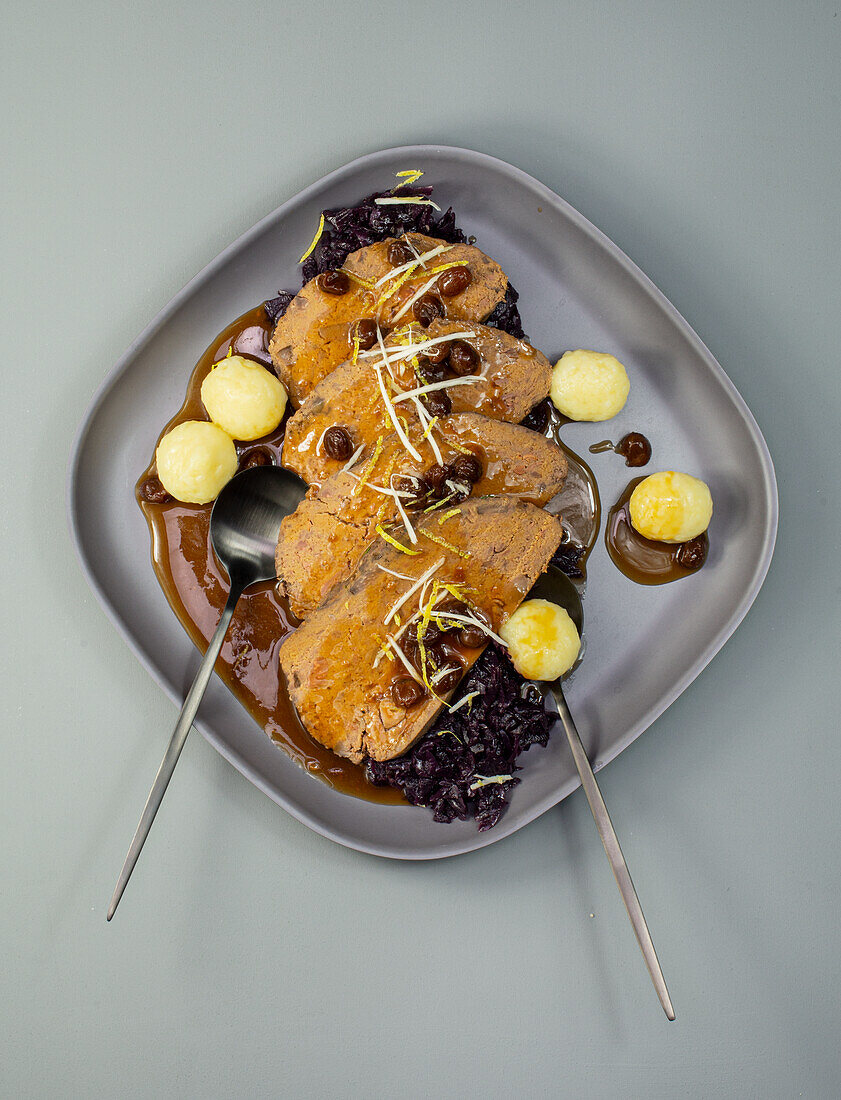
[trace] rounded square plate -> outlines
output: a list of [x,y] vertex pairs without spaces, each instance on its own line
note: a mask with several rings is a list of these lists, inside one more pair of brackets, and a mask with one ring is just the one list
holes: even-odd
[[[524,325],[533,343],[554,360],[566,348],[587,347],[610,351],[626,364],[633,383],[629,402],[611,426],[568,425],[564,439],[580,454],[605,433],[617,438],[632,429],[644,432],[654,444],[652,468],[684,468],[709,482],[715,502],[709,562],[697,575],[663,588],[635,586],[613,566],[600,539],[588,563],[587,657],[568,685],[567,697],[596,768],[613,759],[669,706],[715,655],[746,614],[768,570],[776,532],[777,498],[773,467],[764,439],[742,398],[699,337],[643,273],[606,237],[547,187],[518,169],[487,155],[459,148],[412,145],[363,156],[298,193],[230,246],[187,285],[148,326],[104,380],[76,436],[68,476],[68,516],[77,553],[90,585],[132,650],[178,707],[199,659],[162,594],[150,565],[148,533],[132,489],[163,424],[180,404],[189,373],[212,337],[234,318],[282,288],[299,286],[297,258],[310,241],[321,209],[352,204],[365,194],[390,187],[397,170],[421,168],[441,207],[454,206],[461,226],[502,266],[519,292]],[[535,747],[521,758],[524,769],[505,818],[491,831],[479,834],[473,822],[435,823],[427,810],[370,803],[334,792],[302,770],[271,742],[219,680],[213,679],[196,724],[210,743],[264,792],[312,829],[351,848],[391,858],[428,859],[461,854],[494,842],[519,829],[567,796],[579,784],[564,741],[556,736],[545,751]],[[632,474],[614,454],[592,459],[605,507],[614,502]]]

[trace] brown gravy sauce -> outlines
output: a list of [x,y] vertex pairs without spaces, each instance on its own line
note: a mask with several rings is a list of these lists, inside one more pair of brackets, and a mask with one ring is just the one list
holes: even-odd
[[[215,670],[261,728],[305,770],[338,791],[370,801],[393,804],[405,802],[399,790],[375,786],[366,781],[363,768],[335,755],[312,739],[301,724],[278,672],[278,650],[283,639],[297,623],[272,582],[256,587],[241,598]],[[212,551],[209,534],[211,504],[193,505],[171,500],[156,504],[143,498],[142,486],[157,474],[154,460],[137,481],[136,496],[150,529],[152,565],[165,596],[194,644],[203,653],[216,626],[230,587]],[[161,432],[161,437],[177,424],[190,419],[207,420],[199,390],[212,365],[227,354],[229,349],[272,367],[268,348],[272,327],[261,305],[245,313],[219,334],[201,357],[190,378],[184,404]],[[544,433],[564,450],[570,467],[567,482],[551,508],[562,513],[571,537],[585,548],[582,566],[598,535],[601,510],[595,479],[588,466],[560,440],[558,433],[565,420],[552,407]],[[254,451],[268,452],[279,465],[284,431],[283,423],[274,433],[250,443],[237,444],[242,466]]]
[[579,565],[586,578],[586,560],[597,539],[601,520],[601,504],[596,478],[588,465],[562,441],[560,434],[563,426],[571,421],[556,410],[547,399],[548,419],[543,434],[554,441],[565,453],[568,463],[568,475],[562,490],[550,505],[548,510],[562,514],[565,527],[574,541],[585,549]]
[[[302,726],[278,673],[278,648],[296,622],[270,581],[242,595],[215,670],[260,726],[301,766],[335,789],[367,800],[394,804],[405,801],[398,790],[370,785],[361,767],[339,757],[313,741]],[[137,499],[148,523],[152,540],[152,564],[167,599],[193,642],[203,653],[214,630],[227,597],[229,585],[213,554],[208,533],[211,504],[193,505],[172,501],[162,504],[149,503],[140,496],[140,486],[156,472],[154,461],[137,482]],[[214,363],[227,354],[228,348],[271,366],[268,350],[271,327],[262,305],[244,314],[217,337],[200,359],[190,379],[185,402],[160,435],[185,419],[207,419],[200,397],[200,385]],[[279,464],[283,433],[283,424],[274,433],[252,443],[238,445],[243,460],[256,448],[267,448]]]
[[609,512],[605,532],[606,545],[611,558],[621,572],[637,583],[645,585],[657,585],[672,582],[692,574],[702,567],[706,559],[709,544],[706,532],[697,538],[682,544],[672,544],[646,539],[635,530],[630,522],[629,501],[634,489],[644,478],[640,477],[632,480]]

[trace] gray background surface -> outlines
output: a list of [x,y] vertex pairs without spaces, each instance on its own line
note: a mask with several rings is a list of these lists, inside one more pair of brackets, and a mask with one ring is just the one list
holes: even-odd
[[[158,4],[85,3],[3,5],[2,310],[4,457],[3,759],[0,774],[2,981],[0,1093],[14,1097],[329,1096],[835,1097],[839,1091],[839,739],[836,707],[839,636],[839,238],[839,24],[834,3],[444,4]],[[631,255],[693,324],[751,405],[777,461],[782,523],[772,572],[745,624],[688,692],[601,776],[668,978],[679,1019],[669,1026],[655,1001],[581,793],[512,838],[465,858],[419,866],[381,861],[338,848],[285,815],[197,738],[191,740],[118,917],[107,927],[104,907],[175,715],[87,593],[64,528],[64,467],[73,432],[100,379],[150,317],[223,246],[301,186],[362,152],[412,141],[472,146],[518,164],[561,193]]]

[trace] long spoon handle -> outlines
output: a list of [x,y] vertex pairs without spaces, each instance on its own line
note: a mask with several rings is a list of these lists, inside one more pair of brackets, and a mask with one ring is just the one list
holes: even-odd
[[668,1019],[673,1022],[675,1014],[665,981],[645,918],[615,831],[602,795],[583,745],[561,689],[557,686],[553,692],[557,705],[561,722],[564,727],[583,788],[649,972],[660,1002]]
[[107,921],[112,919],[145,842],[170,780],[212,674],[242,589],[232,586],[227,602],[192,685],[186,697],[167,749],[152,786],[114,891],[107,913]]

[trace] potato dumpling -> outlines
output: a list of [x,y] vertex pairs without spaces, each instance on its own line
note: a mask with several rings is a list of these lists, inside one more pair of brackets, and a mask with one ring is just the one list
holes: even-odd
[[162,438],[156,450],[156,463],[158,476],[166,491],[177,500],[188,503],[206,503],[212,501],[237,470],[238,460],[236,449],[230,436],[217,425],[204,421],[185,421],[175,427]]
[[210,418],[234,439],[248,441],[260,438],[275,430],[281,422],[287,402],[287,393],[280,381],[262,365],[238,355],[233,355],[215,364],[202,383],[201,397]]
[[624,366],[613,355],[582,349],[566,352],[558,361],[553,369],[550,390],[551,399],[559,412],[575,421],[604,421],[616,415],[624,406],[630,390],[630,382]]
[[687,474],[673,471],[666,471],[649,475],[635,487],[629,501],[629,511],[632,526],[645,538],[670,543],[682,543],[703,533],[709,525],[713,509],[712,496],[705,482]]
[[527,679],[553,681],[565,673],[574,665],[580,650],[580,638],[574,623],[565,609],[545,599],[531,599],[525,601],[510,617],[501,628],[500,635],[508,645],[509,654],[518,672]]

